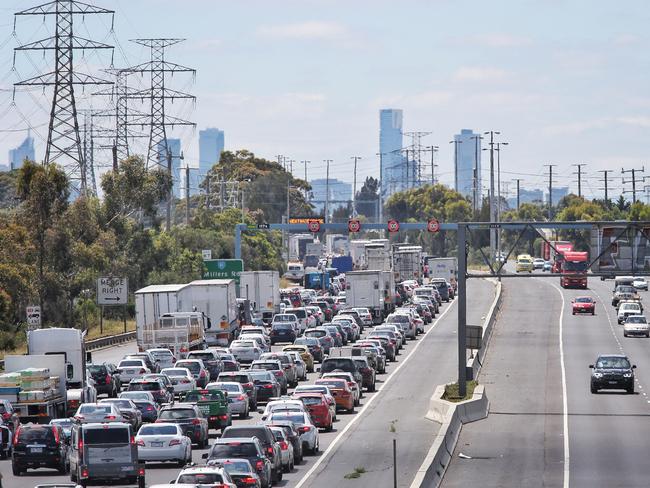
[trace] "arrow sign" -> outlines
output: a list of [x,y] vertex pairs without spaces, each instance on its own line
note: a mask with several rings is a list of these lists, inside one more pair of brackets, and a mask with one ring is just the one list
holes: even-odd
[[117,277],[100,277],[97,281],[97,303],[100,305],[111,305],[126,304],[128,300],[128,282],[127,278]]

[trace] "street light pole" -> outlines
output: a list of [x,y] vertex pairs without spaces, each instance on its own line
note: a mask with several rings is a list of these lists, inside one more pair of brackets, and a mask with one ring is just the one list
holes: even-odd
[[[490,135],[490,140],[489,144],[490,148],[490,188],[489,207],[490,221],[495,223],[496,216],[495,214],[496,208],[494,204],[495,196],[494,166],[494,134],[500,135],[500,131],[485,131],[485,135]],[[496,244],[496,229],[490,229],[490,247],[491,259],[494,259]]]
[[353,205],[352,214],[356,219],[357,214],[356,203],[356,199],[357,177],[357,161],[362,158],[358,156],[353,156],[350,158],[354,160],[354,166],[353,189]]

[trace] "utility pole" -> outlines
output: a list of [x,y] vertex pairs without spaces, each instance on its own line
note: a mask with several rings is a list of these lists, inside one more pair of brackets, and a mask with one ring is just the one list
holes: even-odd
[[[306,160],[304,160],[300,162],[304,164],[304,180],[306,184],[308,184],[307,175],[307,165],[312,161]],[[309,193],[307,189],[305,189],[305,200],[308,201],[308,193]]]
[[435,167],[437,167],[437,164],[435,164],[435,155],[438,151],[439,150],[439,146],[429,146],[425,149],[431,151],[431,185],[435,185]]
[[516,206],[517,210],[519,210],[520,204],[520,181],[521,183],[522,179],[514,179],[514,180],[516,183]]
[[[500,131],[485,131],[485,135],[489,134],[490,136],[489,148],[490,152],[490,190],[489,207],[490,221],[495,223],[496,217],[496,208],[494,203],[495,197],[494,161],[494,148],[495,144],[494,139],[494,134],[500,135]],[[490,250],[492,258],[494,260],[496,245],[496,229],[490,229]]]
[[[506,146],[510,144],[507,142],[496,142],[497,162],[497,193],[496,216],[496,221],[500,223],[502,202],[501,189],[500,166],[500,157],[501,145]],[[495,229],[496,243],[496,255],[500,255],[500,249],[501,251],[500,242],[500,228]]]
[[357,177],[357,161],[362,158],[358,156],[353,156],[350,158],[354,160],[354,166],[353,189],[353,207],[352,212],[353,218],[357,216],[356,203],[356,199]]
[[[636,173],[639,172],[643,173],[644,172],[644,168],[643,166],[640,170],[633,168],[629,170],[622,169],[621,172],[623,174],[627,173],[631,173],[633,178],[629,181],[626,182],[623,178],[623,186],[631,181],[632,185],[633,203],[633,204],[636,203],[636,177],[637,179]],[[625,191],[622,193],[629,193],[629,191]]]
[[475,156],[474,163],[472,171],[472,192],[473,210],[475,214],[478,211],[480,206],[480,200],[479,196],[480,192],[479,177],[479,158],[482,150],[480,141],[484,138],[479,134],[469,137],[475,141]]
[[[113,83],[78,71],[73,65],[74,51],[80,49],[84,55],[87,50],[104,49],[114,50],[113,46],[74,35],[74,17],[80,15],[109,14],[114,18],[114,11],[73,0],[53,0],[46,3],[17,12],[14,18],[14,36],[17,16],[35,16],[42,17],[55,15],[55,35],[19,46],[13,51],[54,51],[54,71],[14,83],[14,88],[30,86],[53,86],[53,91],[48,130],[48,135],[43,162],[45,164],[56,162],[62,166],[66,174],[73,182],[72,187],[81,194],[85,194],[88,189],[86,161],[82,150],[74,85],[109,85]],[[13,68],[15,71],[15,55]]]
[[[190,168],[188,164],[185,169],[185,189],[186,211],[186,226],[189,227],[190,223]],[[184,159],[182,153],[181,155],[181,159]],[[242,199],[243,197],[243,191],[242,193]]]
[[290,161],[289,159],[290,168],[290,172],[293,177],[293,163],[296,161],[292,159]]
[[552,220],[552,203],[553,199],[552,198],[553,176],[553,167],[558,166],[554,164],[546,164],[548,165],[544,165],[549,168],[549,175],[548,190],[549,188],[548,217],[549,221]]
[[605,204],[608,208],[610,204],[608,196],[608,174],[612,172],[614,170],[600,170],[599,172],[603,173],[604,177],[603,178],[604,185],[605,199]]
[[578,164],[573,164],[573,166],[577,168],[577,172],[572,173],[577,176],[578,190],[578,197],[582,197],[581,186],[581,182],[582,172],[581,168],[587,164],[585,163],[580,163]]
[[326,174],[326,188],[325,209],[325,223],[329,223],[329,171],[330,163],[334,160],[328,159],[324,160],[323,160],[326,164],[327,165]]

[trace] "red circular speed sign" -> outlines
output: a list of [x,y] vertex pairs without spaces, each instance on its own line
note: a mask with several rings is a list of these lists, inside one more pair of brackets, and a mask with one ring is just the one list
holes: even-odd
[[355,219],[352,219],[348,221],[348,228],[349,232],[359,232],[361,226],[360,221]]
[[399,226],[400,228],[399,222],[396,220],[389,220],[388,223],[387,227],[389,232],[395,232],[399,231]]
[[308,223],[308,227],[309,231],[315,233],[320,231],[320,222],[317,220],[310,220]]
[[440,229],[440,225],[437,219],[433,218],[428,221],[427,226],[427,230],[430,232],[435,233],[439,231]]

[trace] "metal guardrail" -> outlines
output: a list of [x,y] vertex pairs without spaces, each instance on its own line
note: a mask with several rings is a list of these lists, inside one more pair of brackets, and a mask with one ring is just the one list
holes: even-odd
[[[116,345],[124,343],[129,342],[136,339],[136,331],[131,332],[123,333],[91,340],[85,342],[87,351],[95,350],[110,346]],[[0,360],[0,370],[4,370],[4,360]]]

